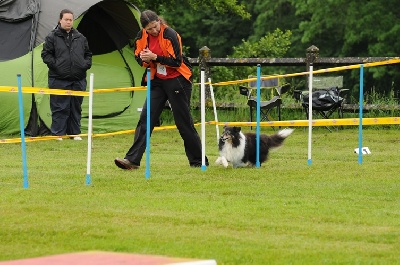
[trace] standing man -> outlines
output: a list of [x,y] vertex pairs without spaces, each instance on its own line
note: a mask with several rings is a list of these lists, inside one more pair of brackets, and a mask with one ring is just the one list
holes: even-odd
[[[72,11],[65,9],[60,12],[58,26],[46,37],[41,55],[43,62],[49,67],[48,76],[48,88],[63,89],[77,91],[85,91],[87,86],[86,75],[87,70],[91,68],[92,60],[92,54],[89,48],[87,39],[73,27],[74,16]],[[80,126],[83,97],[79,96],[50,95],[50,107],[52,114],[51,134],[56,136],[73,135],[78,135],[81,133]],[[73,140],[82,140],[80,136],[75,136]],[[57,140],[63,140],[60,136]]]

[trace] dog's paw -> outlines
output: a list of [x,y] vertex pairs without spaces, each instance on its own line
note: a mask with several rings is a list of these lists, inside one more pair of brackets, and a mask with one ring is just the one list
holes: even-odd
[[222,157],[222,164],[226,169],[228,166],[228,162],[225,157]]
[[215,162],[216,164],[221,165],[223,165],[226,169],[228,166],[228,162],[225,157],[221,156],[220,157],[219,156]]

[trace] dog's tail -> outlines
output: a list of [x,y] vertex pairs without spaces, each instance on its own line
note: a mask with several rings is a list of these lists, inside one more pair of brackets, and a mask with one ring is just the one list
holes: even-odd
[[275,134],[272,135],[268,137],[268,147],[271,148],[275,148],[281,146],[283,142],[294,130],[294,129],[287,128],[282,130],[281,130]]

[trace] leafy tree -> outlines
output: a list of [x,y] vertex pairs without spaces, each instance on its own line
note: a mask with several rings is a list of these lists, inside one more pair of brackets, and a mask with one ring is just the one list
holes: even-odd
[[284,32],[280,29],[276,29],[273,33],[268,33],[256,42],[252,42],[243,40],[240,46],[233,47],[234,51],[233,55],[230,57],[237,58],[277,58],[281,57],[285,55],[291,44],[290,38],[292,34],[290,30]]
[[[284,32],[278,29],[276,29],[273,33],[268,33],[257,41],[253,42],[243,40],[240,45],[233,47],[234,51],[230,57],[235,58],[276,58],[283,57],[290,47],[290,38],[292,33],[288,30]],[[229,80],[234,80],[247,79],[249,75],[256,75],[256,66],[233,66],[231,67],[213,67],[213,82],[219,82]],[[228,95],[237,94],[237,87],[233,86],[227,86],[222,90],[216,89],[215,95],[219,98],[227,98]],[[268,73],[264,71],[263,74],[265,75]],[[271,72],[268,74],[272,74],[275,72]]]
[[236,0],[172,0],[155,0],[151,1],[137,0],[128,0],[132,3],[137,6],[141,10],[150,9],[162,15],[165,10],[177,10],[184,9],[190,7],[185,11],[198,11],[211,8],[215,8],[218,13],[222,14],[227,13],[231,13],[239,15],[244,18],[249,18],[250,14],[246,11],[243,4],[238,4]]
[[326,51],[325,47],[321,51],[324,56],[394,56],[400,52],[400,47],[395,47],[391,48],[388,41],[399,40],[400,36],[399,34],[400,28],[399,24],[400,20],[398,15],[400,11],[400,6],[396,0],[388,0],[383,4],[381,0],[359,1],[348,1],[344,0],[326,1],[310,0],[306,3],[302,1],[292,1],[298,15],[309,17],[309,20],[304,20],[300,23],[299,27],[302,33],[302,43],[311,42],[318,45],[320,44],[315,42],[322,42],[328,40],[327,46],[330,48]]
[[[398,56],[400,53],[400,45],[392,45],[400,42],[400,18],[398,15],[400,11],[400,6],[397,0],[388,0],[383,3],[381,0],[359,1],[347,1],[343,0],[327,1],[310,0],[306,2],[292,0],[292,4],[296,9],[296,15],[310,18],[308,20],[304,20],[300,23],[299,27],[302,34],[302,43],[312,43],[319,47],[321,56],[371,57]],[[376,91],[382,94],[389,95],[394,89],[399,91],[400,74],[398,65],[396,66],[375,67],[367,70],[365,77],[365,83],[366,91],[371,90],[375,87]],[[347,84],[356,94],[358,91],[358,73],[353,71],[352,77]]]
[[[152,9],[166,17],[168,22],[179,31],[189,52],[189,57],[197,57],[199,48],[207,45],[211,50],[213,57],[221,57],[232,56],[235,52],[233,47],[242,45],[242,40],[251,44],[256,43],[269,33],[279,29],[283,31],[290,30],[292,34],[290,38],[291,45],[284,56],[289,57],[304,57],[306,49],[312,45],[316,45],[320,50],[320,57],[371,57],[400,56],[400,21],[400,6],[397,0],[371,0],[367,1],[355,0],[329,0],[325,1],[315,0],[213,0],[164,1],[156,0],[151,2],[131,0],[141,9]],[[374,89],[378,93],[389,95],[397,94],[400,98],[400,65],[366,68],[365,73],[365,87],[366,91]],[[358,71],[344,71],[345,85],[350,88],[355,96],[358,92]],[[282,69],[287,72],[293,71],[294,67],[274,68],[278,73]],[[247,57],[255,56],[251,50],[247,50]],[[224,71],[222,77],[233,70]]]
[[195,11],[189,11],[190,7],[185,8],[181,8],[173,11],[169,10],[165,10],[163,16],[171,26],[175,28],[181,35],[183,40],[183,44],[188,47],[188,57],[198,57],[199,49],[206,46],[211,50],[213,57],[225,57],[233,52],[233,46],[240,44],[242,39],[247,38],[249,34],[249,27],[245,25],[244,21],[248,22],[248,18],[244,18],[238,14],[228,10],[223,13],[219,13],[215,7],[210,7]]

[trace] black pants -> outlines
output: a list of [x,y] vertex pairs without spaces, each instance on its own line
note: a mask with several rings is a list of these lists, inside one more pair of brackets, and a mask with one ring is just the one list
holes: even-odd
[[[165,80],[157,78],[151,81],[151,89],[150,94],[151,98],[150,105],[150,126],[151,134],[163,110],[166,101],[168,100],[171,105],[175,123],[184,142],[185,152],[191,166],[200,165],[202,161],[201,152],[201,143],[200,138],[193,124],[193,120],[190,111],[190,101],[192,89],[192,84],[182,76],[176,78]],[[133,144],[127,153],[125,158],[137,165],[139,165],[146,148],[147,107],[147,98],[141,112],[140,118],[135,131],[134,140]]]
[[[56,135],[60,136],[67,135],[77,135],[81,133],[80,127],[81,115],[82,110],[81,106],[83,101],[83,96],[50,95],[50,107],[52,114],[52,118],[51,131],[52,135]],[[57,79],[53,78],[49,78],[49,88],[53,88],[70,90],[77,91],[85,91],[87,83],[85,79],[78,81],[70,81]]]

